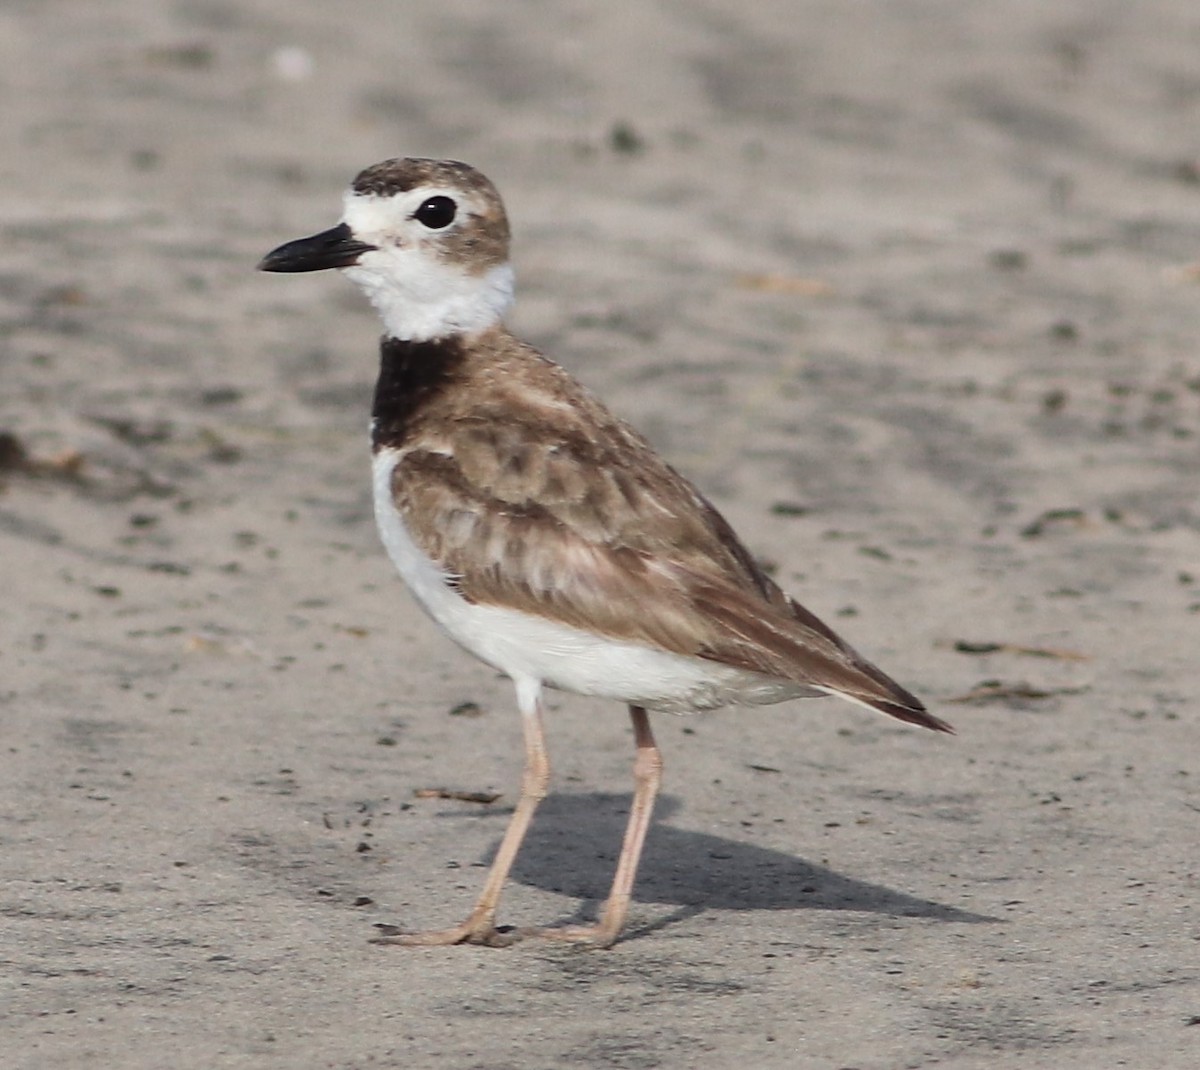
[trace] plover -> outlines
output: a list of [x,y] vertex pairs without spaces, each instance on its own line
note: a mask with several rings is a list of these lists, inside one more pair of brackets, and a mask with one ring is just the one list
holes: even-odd
[[[509,333],[502,321],[514,298],[507,217],[501,198],[488,178],[462,162],[408,158],[387,160],[360,172],[345,195],[342,221],[330,230],[282,245],[262,258],[260,269],[279,273],[339,268],[363,289],[385,324],[371,426],[375,515],[384,546],[417,601],[448,637],[513,681],[524,730],[525,766],[518,802],[474,910],[450,929],[385,936],[378,943],[503,945],[533,934],[609,947],[623,927],[662,769],[647,711],[683,712],[832,694],[910,723],[945,732],[952,729],[773,583],[712,504],[628,426],[556,364]],[[543,733],[543,690],[548,687],[627,703],[635,740],[633,803],[611,890],[595,925],[500,931],[494,923],[501,891],[538,803],[546,794],[550,773]]]

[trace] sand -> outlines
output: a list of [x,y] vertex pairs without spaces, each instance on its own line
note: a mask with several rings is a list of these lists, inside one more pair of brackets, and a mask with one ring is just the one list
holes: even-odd
[[[6,1068],[613,1067],[1193,1067],[1200,1049],[1200,740],[1194,704],[1200,613],[1200,132],[1200,8],[1191,0],[886,2],[486,3],[106,0],[103,4],[11,0],[0,9],[0,586],[0,870],[2,878],[0,1061]],[[668,770],[625,941],[607,953],[541,945],[413,951],[369,945],[376,924],[448,925],[468,909],[514,802],[522,758],[511,687],[438,636],[406,597],[372,530],[365,431],[379,326],[345,279],[255,274],[267,248],[336,223],[340,191],[359,168],[395,154],[461,157],[487,172],[507,196],[521,292],[512,326],[591,385],[706,490],[785,586],[959,728],[944,739],[830,700],[655,721]],[[628,802],[632,749],[627,717],[614,705],[555,695],[548,728],[557,779],[508,889],[502,921],[524,925],[592,916],[606,890]],[[417,796],[431,787],[501,794],[492,804]]]

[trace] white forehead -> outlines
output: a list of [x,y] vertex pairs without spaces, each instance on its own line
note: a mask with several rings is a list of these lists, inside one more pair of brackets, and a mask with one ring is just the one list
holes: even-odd
[[446,196],[455,201],[459,209],[453,228],[467,213],[481,213],[485,205],[478,196],[450,185],[431,183],[405,191],[384,195],[373,193],[357,193],[351,187],[343,196],[343,220],[356,235],[393,232],[409,224],[414,214],[426,200],[434,196]]

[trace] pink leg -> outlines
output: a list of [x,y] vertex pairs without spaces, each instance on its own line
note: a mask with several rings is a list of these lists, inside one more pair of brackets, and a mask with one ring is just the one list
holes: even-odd
[[525,748],[525,763],[520,796],[481,894],[469,916],[459,925],[448,929],[396,934],[375,938],[372,943],[407,946],[435,946],[469,943],[503,947],[519,938],[514,934],[501,934],[495,928],[495,915],[503,887],[539,803],[545,797],[550,774],[550,768],[544,741],[540,682],[517,681],[518,702],[521,709]]
[[661,755],[653,737],[646,711],[639,706],[629,706],[635,735],[636,754],[634,768],[635,789],[629,818],[610,894],[602,909],[598,924],[588,926],[554,927],[522,932],[522,936],[533,935],[582,943],[604,948],[611,946],[620,934],[626,920],[639,861],[661,781],[662,764]]

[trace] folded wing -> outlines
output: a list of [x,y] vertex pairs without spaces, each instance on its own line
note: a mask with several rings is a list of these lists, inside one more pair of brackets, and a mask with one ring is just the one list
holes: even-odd
[[535,420],[515,418],[511,403],[455,420],[450,438],[409,443],[393,470],[393,490],[397,507],[425,552],[445,565],[466,599],[540,614],[570,626],[756,672],[848,698],[908,722],[941,731],[952,729],[767,578],[715,508],[652,451],[641,437],[582,394],[588,435],[572,436],[556,413],[557,435],[541,436]]

